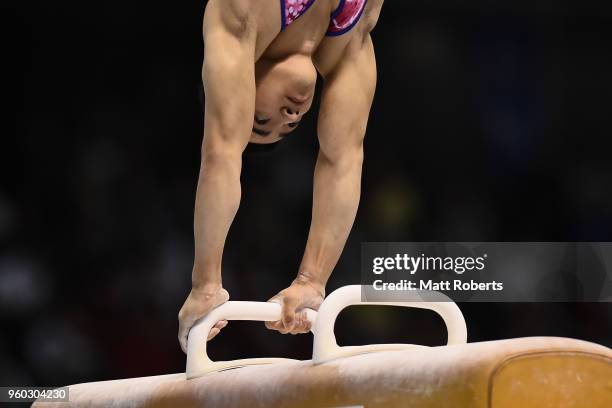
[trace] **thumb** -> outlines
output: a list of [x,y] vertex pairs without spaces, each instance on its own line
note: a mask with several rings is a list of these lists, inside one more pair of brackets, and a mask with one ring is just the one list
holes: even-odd
[[285,329],[289,331],[293,330],[295,323],[295,313],[298,306],[298,299],[295,297],[284,297],[282,301],[282,322]]

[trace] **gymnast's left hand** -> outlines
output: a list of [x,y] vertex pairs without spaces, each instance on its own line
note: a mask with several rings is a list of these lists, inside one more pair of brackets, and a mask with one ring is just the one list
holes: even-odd
[[265,322],[267,329],[276,330],[283,334],[295,334],[306,333],[310,331],[311,325],[306,316],[305,308],[317,310],[323,301],[325,293],[324,285],[315,283],[299,274],[289,287],[280,292],[268,301],[279,303],[282,307],[282,319],[274,322]]

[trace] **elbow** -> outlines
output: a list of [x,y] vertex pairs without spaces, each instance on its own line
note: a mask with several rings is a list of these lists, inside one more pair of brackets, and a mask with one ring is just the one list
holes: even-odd
[[235,149],[208,149],[204,148],[202,152],[200,173],[203,175],[220,174],[218,173],[235,174],[239,176],[242,164],[242,157],[241,153]]
[[202,161],[206,163],[224,163],[237,161],[241,161],[241,153],[238,149],[222,148],[216,148],[205,146],[202,151]]
[[232,163],[236,162],[240,163],[242,159],[242,153],[244,149],[244,145],[229,137],[223,137],[221,132],[216,132],[213,134],[217,137],[208,137],[205,131],[204,139],[201,148],[201,157],[203,163]]
[[362,169],[364,158],[363,143],[357,144],[359,145],[351,146],[340,151],[330,154],[322,150],[319,152],[319,160],[334,168],[341,173],[354,171]]

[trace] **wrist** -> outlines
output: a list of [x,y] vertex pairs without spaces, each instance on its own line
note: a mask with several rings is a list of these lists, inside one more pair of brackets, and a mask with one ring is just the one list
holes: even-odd
[[325,291],[326,281],[320,278],[318,275],[306,270],[300,270],[297,275],[293,282],[296,284],[307,285],[311,287],[317,291],[322,297],[325,297]]
[[199,292],[216,291],[222,287],[221,272],[207,273],[203,272],[197,268],[194,267],[192,274],[192,289]]
[[207,296],[212,296],[218,293],[222,289],[222,285],[219,281],[218,283],[199,283],[198,284],[192,283],[192,288],[191,290],[194,294]]

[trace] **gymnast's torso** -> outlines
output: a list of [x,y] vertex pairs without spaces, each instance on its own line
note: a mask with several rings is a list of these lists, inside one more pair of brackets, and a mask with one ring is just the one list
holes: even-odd
[[[255,14],[260,22],[257,31],[258,38],[255,53],[257,62],[263,59],[278,60],[298,54],[311,57],[320,74],[324,74],[336,65],[346,47],[354,37],[370,32],[378,19],[383,0],[263,0],[256,2],[245,0],[223,0],[223,2],[232,3],[231,7],[224,6],[229,10],[229,18],[235,18],[237,26],[249,14]],[[214,1],[208,1],[210,6]]]

